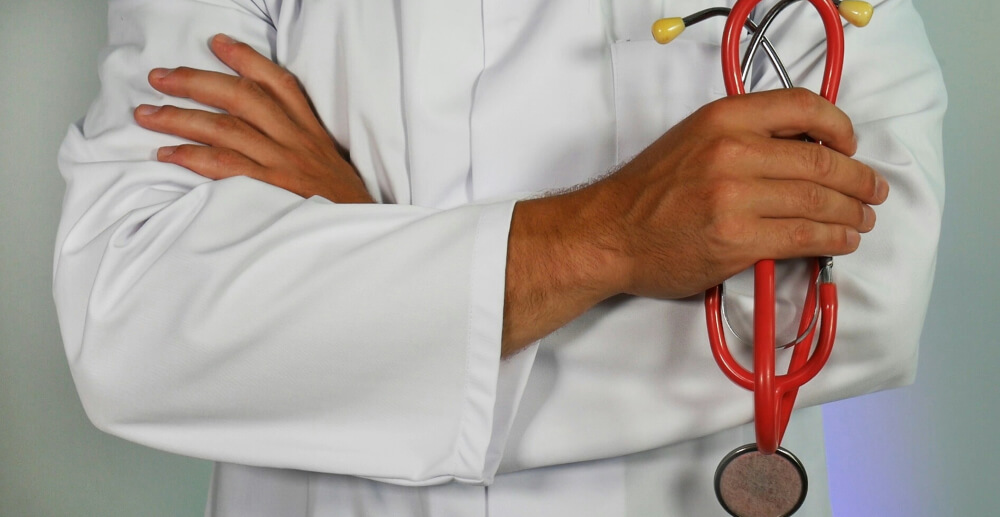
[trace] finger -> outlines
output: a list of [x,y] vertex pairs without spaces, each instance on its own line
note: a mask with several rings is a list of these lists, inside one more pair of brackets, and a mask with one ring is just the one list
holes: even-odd
[[805,219],[820,223],[835,224],[851,227],[864,234],[872,230],[876,221],[876,214],[870,206],[851,197],[812,182],[766,180],[755,184],[754,190],[747,198],[752,205],[751,211],[759,217],[768,218],[784,218]]
[[171,96],[189,98],[203,104],[217,108],[245,121],[260,132],[283,144],[290,144],[298,139],[297,126],[271,97],[255,81],[223,73],[181,67],[174,69],[153,69],[149,75],[149,82],[155,89]]
[[277,152],[275,144],[244,121],[227,114],[180,108],[168,105],[160,107],[141,104],[134,112],[137,123],[144,128],[163,133],[171,134],[211,146],[232,149],[260,163],[271,163]]
[[823,146],[808,142],[776,139],[769,139],[750,148],[758,153],[757,160],[762,169],[758,171],[762,178],[785,180],[803,180],[813,182],[859,200],[867,204],[878,205],[885,201],[888,194],[888,182],[875,170],[863,163]]
[[265,169],[250,159],[240,153],[229,149],[189,144],[160,148],[157,153],[157,158],[160,162],[177,164],[205,177],[215,180],[236,176],[245,176],[261,180],[265,174]]
[[804,219],[766,219],[760,221],[755,246],[760,256],[776,259],[785,259],[821,256],[834,256],[845,255],[856,251],[860,243],[860,232],[849,226],[821,223]]
[[[804,135],[848,156],[853,156],[857,148],[852,121],[844,112],[822,97],[802,87],[753,93],[725,98],[710,110],[710,115],[728,119],[730,123],[757,133],[763,136],[789,138]],[[711,113],[712,109],[721,113]]]
[[252,47],[244,43],[238,42],[223,34],[218,34],[210,41],[210,48],[220,60],[240,75],[256,82],[283,107],[293,121],[308,130],[325,132],[314,113],[310,103],[295,76],[285,69],[259,53]]

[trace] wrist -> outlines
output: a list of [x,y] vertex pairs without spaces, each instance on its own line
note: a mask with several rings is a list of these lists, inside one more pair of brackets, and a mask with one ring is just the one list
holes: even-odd
[[624,264],[617,242],[619,238],[609,215],[612,211],[603,201],[600,189],[590,186],[549,197],[519,202],[514,217],[523,219],[515,223],[524,238],[537,242],[535,249],[541,251],[536,257],[539,270],[545,270],[555,286],[594,304],[622,292],[625,284]]
[[624,264],[612,243],[614,235],[596,190],[588,188],[549,197],[518,202],[514,210],[509,241],[503,333],[503,354],[509,355],[559,328],[603,300],[622,292]]

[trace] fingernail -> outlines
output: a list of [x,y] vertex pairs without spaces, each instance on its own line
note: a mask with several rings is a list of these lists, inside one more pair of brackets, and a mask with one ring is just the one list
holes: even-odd
[[220,33],[215,36],[218,42],[229,45],[237,43],[234,39],[225,34]]
[[165,77],[171,73],[174,69],[160,68],[156,68],[150,71],[150,78],[155,79],[161,79]]
[[158,149],[157,154],[157,160],[164,160],[173,154],[177,150],[178,146],[165,146]]
[[859,246],[861,238],[860,233],[856,230],[852,228],[846,228],[846,239],[847,243],[850,248],[855,249]]
[[154,114],[162,108],[160,106],[156,106],[143,104],[137,107],[136,112],[138,114],[141,116],[149,116]]
[[881,202],[887,199],[889,191],[889,185],[885,178],[880,175],[876,175],[876,195],[879,201]]
[[873,208],[865,204],[863,207],[864,216],[864,220],[862,224],[863,231],[870,231],[874,227],[876,216],[876,214]]

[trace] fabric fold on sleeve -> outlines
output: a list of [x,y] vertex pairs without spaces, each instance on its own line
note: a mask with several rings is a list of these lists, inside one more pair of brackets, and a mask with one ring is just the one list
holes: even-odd
[[[514,200],[472,204],[446,209],[406,205],[340,205],[318,197],[308,199],[243,176],[212,182],[180,167],[154,161],[154,149],[180,140],[138,128],[131,111],[139,103],[162,104],[167,101],[145,83],[146,71],[157,66],[184,66],[225,71],[207,49],[208,36],[221,31],[273,56],[273,26],[256,4],[236,2],[111,2],[109,44],[100,67],[102,87],[84,122],[71,127],[60,151],[60,169],[68,184],[56,247],[54,295],[71,372],[87,414],[99,429],[135,442],[179,454],[232,463],[354,475],[405,485],[423,485],[455,481],[487,483],[496,469],[495,451],[514,411],[494,418],[499,384],[507,401],[513,391],[499,377],[507,237]],[[186,107],[200,107],[181,100],[173,103]]]

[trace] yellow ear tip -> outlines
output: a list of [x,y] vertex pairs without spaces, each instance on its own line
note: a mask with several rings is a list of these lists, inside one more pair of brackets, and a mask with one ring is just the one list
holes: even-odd
[[682,18],[662,18],[653,23],[652,30],[653,37],[659,44],[666,44],[670,42],[683,32],[685,28],[685,24]]
[[873,8],[871,4],[865,1],[847,0],[842,0],[839,6],[840,14],[851,24],[858,27],[865,27],[871,20],[873,13]]

